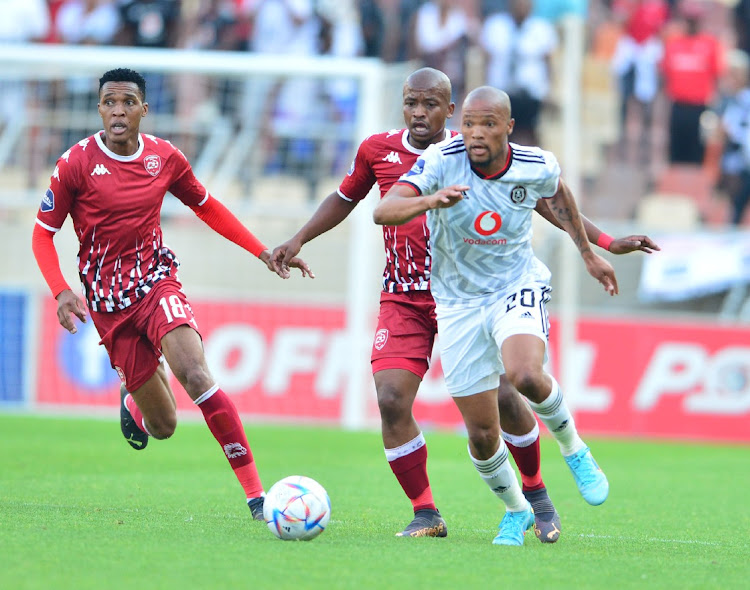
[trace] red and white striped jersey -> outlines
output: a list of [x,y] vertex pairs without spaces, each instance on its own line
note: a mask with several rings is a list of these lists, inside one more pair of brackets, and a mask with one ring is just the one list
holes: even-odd
[[[358,202],[365,198],[376,182],[382,198],[399,177],[409,171],[423,151],[411,146],[408,141],[408,129],[398,129],[370,136],[361,143],[347,176],[339,186],[338,194],[347,201]],[[390,293],[420,290],[428,290],[431,270],[430,239],[425,215],[420,215],[402,226],[383,226],[386,263],[383,275],[383,290]],[[446,130],[446,138],[457,134]]]
[[59,232],[67,216],[71,216],[79,243],[78,265],[85,298],[90,309],[99,312],[113,312],[126,308],[147,294],[156,282],[167,276],[175,275],[179,264],[174,254],[163,242],[160,221],[161,206],[167,190],[188,206],[199,206],[207,200],[208,192],[195,177],[185,156],[168,141],[146,134],[139,135],[139,147],[134,155],[119,156],[104,146],[100,132],[77,143],[60,157],[52,175],[49,188],[43,197],[36,222],[49,231]]

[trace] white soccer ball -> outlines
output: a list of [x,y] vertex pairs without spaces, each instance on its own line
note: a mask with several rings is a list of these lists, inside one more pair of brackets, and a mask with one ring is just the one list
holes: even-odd
[[305,476],[289,476],[275,483],[270,489],[265,497],[263,509],[264,518],[268,527],[274,535],[283,540],[310,540],[318,536],[326,527],[330,519],[331,509],[330,499],[325,489],[317,481]]

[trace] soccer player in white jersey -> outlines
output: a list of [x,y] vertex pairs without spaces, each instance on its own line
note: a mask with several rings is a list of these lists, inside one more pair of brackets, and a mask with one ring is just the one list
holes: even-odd
[[410,170],[388,192],[375,208],[374,219],[377,224],[400,225],[426,212],[432,244],[433,260],[431,289],[435,300],[446,385],[462,415],[467,426],[470,458],[483,479],[507,507],[493,544],[522,546],[525,532],[535,522],[532,507],[522,493],[508,459],[508,450],[501,436],[497,410],[497,390],[503,374],[525,397],[558,442],[582,495],[590,504],[600,504],[606,500],[610,485],[579,435],[556,380],[543,370],[549,326],[545,305],[549,298],[550,270],[534,256],[531,246],[532,213],[539,199],[547,199],[550,210],[575,243],[590,274],[612,295],[619,292],[614,271],[608,262],[592,251],[575,199],[560,176],[560,168],[553,154],[535,147],[522,147],[508,142],[513,128],[510,100],[505,92],[486,86],[470,92],[463,104],[461,135],[429,147]]

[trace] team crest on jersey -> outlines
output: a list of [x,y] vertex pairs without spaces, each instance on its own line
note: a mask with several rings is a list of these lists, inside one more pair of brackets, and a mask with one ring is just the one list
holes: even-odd
[[387,342],[389,333],[388,330],[383,328],[378,331],[375,336],[374,345],[375,349],[382,350]]
[[51,189],[47,189],[45,193],[42,198],[41,207],[41,212],[51,212],[54,208],[54,194]]
[[425,161],[423,158],[418,158],[414,165],[412,167],[407,174],[407,176],[418,175],[422,173],[424,169]]
[[519,185],[513,188],[510,193],[510,197],[512,201],[517,204],[522,202],[526,199],[527,193],[525,187]]
[[151,175],[155,177],[160,173],[161,169],[161,160],[159,155],[154,154],[144,157],[144,166],[147,172]]

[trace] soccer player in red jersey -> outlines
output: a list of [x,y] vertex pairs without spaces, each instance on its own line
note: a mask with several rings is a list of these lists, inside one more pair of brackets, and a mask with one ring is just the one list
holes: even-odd
[[[207,365],[197,323],[177,276],[178,259],[163,242],[159,216],[165,193],[169,190],[212,229],[256,256],[271,270],[270,251],[197,181],[185,156],[167,140],[140,133],[140,121],[147,113],[145,78],[131,69],[117,69],[106,72],[99,80],[99,112],[105,129],[76,143],[59,158],[38,213],[32,239],[33,250],[41,272],[58,302],[57,319],[71,333],[78,332],[71,314],[86,322],[86,305],[113,367],[121,378],[121,428],[128,443],[137,450],[145,448],[149,438],[168,439],[176,429],[176,405],[161,358],[165,358],[173,373],[203,414],[209,428],[220,445],[244,491],[253,519],[262,520],[263,488],[241,421],[233,403],[214,381]],[[53,237],[70,214],[79,243],[78,266],[85,302],[75,295],[62,276]],[[297,258],[289,264],[300,269],[303,276],[313,276],[305,263]],[[287,269],[278,274],[287,279]]]
[[[402,226],[383,226],[386,260],[380,304],[380,313],[371,356],[386,457],[392,470],[413,506],[414,518],[397,536],[447,536],[447,527],[434,502],[427,473],[427,448],[425,439],[412,413],[413,404],[421,381],[428,368],[437,329],[434,300],[429,290],[431,261],[429,235],[425,216],[421,215]],[[274,249],[272,259],[278,270],[288,270],[287,265],[306,243],[341,223],[377,182],[382,197],[403,173],[407,172],[426,148],[455,134],[445,129],[446,120],[453,115],[454,105],[451,101],[451,82],[445,74],[432,68],[423,68],[408,76],[403,88],[403,111],[406,128],[372,135],[362,142],[347,176],[336,190],[325,199],[311,218],[291,239]],[[544,542],[556,542],[560,533],[560,522],[541,477],[537,421],[529,407],[507,380],[503,378],[499,391],[500,412],[503,435],[521,473],[524,493],[535,510],[537,536]],[[611,251],[621,253],[640,249],[646,251],[656,247],[646,236],[632,236],[612,241]],[[593,241],[611,239],[585,219],[588,236]],[[537,211],[559,228],[558,223],[548,208]]]

